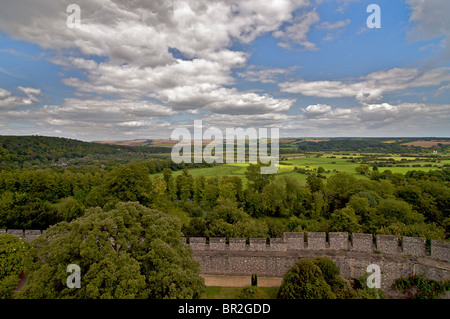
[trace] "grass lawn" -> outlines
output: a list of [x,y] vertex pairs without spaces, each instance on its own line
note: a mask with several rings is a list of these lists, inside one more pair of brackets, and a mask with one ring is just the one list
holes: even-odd
[[[210,286],[206,286],[206,293],[200,298],[205,299],[238,299],[242,287],[230,287]],[[279,287],[258,287],[258,289],[262,291],[267,297],[263,299],[276,299]]]

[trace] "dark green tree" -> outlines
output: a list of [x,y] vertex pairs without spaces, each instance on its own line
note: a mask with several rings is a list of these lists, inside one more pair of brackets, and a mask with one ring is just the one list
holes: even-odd
[[249,186],[258,192],[262,192],[262,191],[267,184],[268,184],[274,179],[275,175],[273,174],[261,174],[261,167],[264,166],[268,166],[271,164],[264,164],[259,162],[254,164],[250,163],[246,170],[244,174],[247,179],[249,183]]
[[[34,244],[25,263],[25,271],[28,277],[28,282],[17,295],[22,298],[38,298],[42,299],[73,298],[91,299],[102,298],[153,298],[157,299],[168,298],[199,298],[204,290],[203,280],[199,275],[198,263],[193,259],[191,249],[180,241],[182,236],[180,221],[176,218],[133,202],[119,203],[111,211],[104,211],[100,208],[88,209],[84,216],[70,222],[62,222],[49,228]],[[81,288],[77,289],[66,287],[68,264],[77,264],[81,269]]]
[[279,290],[277,298],[282,299],[337,299],[330,286],[326,281],[320,268],[315,264],[313,260],[306,258],[304,258],[292,266],[290,270],[284,275],[282,283]]
[[25,244],[21,238],[8,234],[0,234],[0,299],[9,299],[13,297],[14,291],[19,281],[19,275],[23,269],[23,262],[26,251]]

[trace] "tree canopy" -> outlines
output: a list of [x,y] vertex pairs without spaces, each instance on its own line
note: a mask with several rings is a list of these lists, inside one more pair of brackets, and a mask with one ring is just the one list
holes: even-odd
[[[62,222],[49,228],[43,236],[36,240],[25,261],[25,272],[28,277],[28,283],[18,293],[18,298],[85,298],[89,299],[106,298],[154,298],[158,299],[171,298],[199,298],[204,290],[203,280],[199,275],[198,263],[193,259],[190,248],[181,242],[182,233],[179,220],[169,215],[143,206],[135,202],[124,203],[120,202],[111,211],[104,211],[100,208],[88,209],[84,216],[69,222]],[[79,265],[81,272],[81,289],[68,288],[66,282],[68,275],[67,266],[71,264]]]
[[25,244],[21,238],[8,234],[0,234],[0,299],[8,299],[12,297],[15,288],[19,280],[19,275],[22,271],[24,258],[26,249]]

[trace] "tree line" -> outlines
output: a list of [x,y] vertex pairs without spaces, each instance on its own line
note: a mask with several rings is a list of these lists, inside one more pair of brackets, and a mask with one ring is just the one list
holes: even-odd
[[448,239],[450,230],[450,191],[448,186],[450,174],[448,169],[430,172],[411,171],[404,175],[387,171],[373,173],[370,180],[358,179],[353,175],[341,172],[330,176],[327,181],[316,174],[310,174],[305,183],[299,182],[295,177],[286,175],[260,175],[260,164],[250,164],[245,174],[247,184],[238,176],[227,175],[220,177],[193,176],[186,167],[176,177],[172,168],[164,167],[161,175],[151,175],[149,161],[120,165],[113,168],[82,171],[63,170],[36,171],[27,169],[5,170],[0,172],[0,228],[43,229],[62,221],[69,222],[84,215],[87,208],[100,207],[107,211],[113,209],[118,202],[133,202],[180,217],[183,223],[182,230],[185,236],[228,237],[280,237],[284,231],[335,231],[379,233],[424,237],[441,240]]
[[86,158],[99,158],[105,160],[116,160],[122,158],[145,158],[152,154],[170,154],[170,148],[164,147],[122,146],[80,141],[72,139],[64,138],[40,136],[0,136],[0,167],[13,167],[18,168],[26,166],[38,165],[55,163],[64,164],[71,160]]

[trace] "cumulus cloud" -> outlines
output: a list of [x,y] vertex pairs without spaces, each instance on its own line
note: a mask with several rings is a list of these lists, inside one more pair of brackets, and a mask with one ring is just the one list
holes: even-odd
[[318,28],[321,29],[332,30],[342,28],[348,25],[351,21],[350,19],[346,19],[344,20],[340,20],[333,23],[329,22],[330,21],[325,21],[318,25]]
[[13,36],[38,44],[44,48],[57,49],[76,48],[86,55],[108,56],[114,61],[120,63],[125,62],[142,63],[139,65],[154,66],[173,62],[173,55],[167,50],[174,47],[188,57],[203,57],[231,46],[234,40],[249,43],[262,34],[276,30],[285,22],[291,19],[294,11],[309,4],[307,0],[290,1],[286,0],[261,2],[257,0],[244,1],[240,2],[195,0],[187,1],[93,1],[81,0],[77,2],[81,9],[81,28],[70,29],[65,26],[68,14],[64,10],[72,2],[67,0],[56,2],[49,0],[37,2],[30,0],[9,4],[0,14],[0,28]]
[[397,104],[385,103],[369,104],[360,107],[354,107],[350,108],[340,107],[333,108],[327,105],[310,105],[303,109],[303,113],[299,117],[296,122],[301,122],[301,125],[294,126],[290,125],[283,126],[290,130],[301,129],[304,136],[333,136],[343,134],[346,136],[360,136],[363,132],[372,136],[388,136],[392,134],[397,135],[401,131],[404,136],[409,135],[414,136],[418,135],[417,126],[426,127],[436,136],[446,136],[448,133],[448,122],[450,118],[450,105],[442,105],[418,103],[401,103]]
[[318,104],[316,105],[310,105],[304,109],[303,110],[307,118],[312,118],[320,116],[331,112],[332,109],[331,106],[322,104]]
[[[234,42],[249,43],[261,35],[278,30],[283,24],[293,20],[293,11],[309,6],[309,0],[248,1],[232,2],[225,0],[210,1],[202,0],[176,1],[93,1],[81,0],[77,2],[81,9],[81,26],[74,29],[66,27],[67,14],[65,9],[72,2],[67,0],[58,2],[43,0],[38,3],[30,0],[9,4],[0,14],[0,29],[14,37],[40,45],[43,49],[51,49],[58,53],[49,61],[67,68],[83,70],[86,78],[72,76],[63,78],[63,83],[76,89],[78,94],[90,94],[131,101],[151,98],[171,106],[173,110],[184,111],[194,114],[199,108],[219,113],[240,114],[257,114],[267,112],[280,112],[288,110],[294,103],[294,99],[280,99],[254,92],[241,92],[232,86],[236,83],[231,70],[244,67],[249,57],[247,53],[229,49]],[[278,71],[271,71],[264,77],[269,81],[273,80]],[[287,27],[283,39],[288,39],[295,30]],[[97,62],[89,56],[107,57],[101,62]],[[298,23],[305,24],[310,18],[306,17]]]
[[[243,91],[237,88],[234,69],[245,70],[235,74],[246,81],[272,84],[284,79],[294,68],[247,66],[251,54],[237,50],[235,43],[248,44],[264,34],[270,34],[285,48],[297,46],[310,50],[318,49],[309,38],[309,33],[314,27],[326,31],[328,40],[350,24],[350,19],[342,19],[334,22],[322,21],[308,0],[239,1],[217,0],[150,1],[140,0],[124,1],[108,0],[96,1],[80,0],[76,2],[81,8],[81,28],[71,29],[66,26],[67,16],[66,8],[73,0],[11,1],[0,10],[0,30],[14,38],[36,44],[53,52],[51,62],[71,71],[62,75],[63,83],[75,89],[74,98],[67,98],[59,105],[48,105],[38,108],[25,108],[41,104],[44,96],[41,90],[23,85],[12,91],[0,88],[0,124],[20,123],[37,131],[64,132],[75,137],[84,133],[88,140],[90,135],[109,137],[137,134],[166,137],[173,117],[189,118],[195,117],[213,125],[250,127],[263,127],[275,125],[300,133],[309,130],[334,136],[341,126],[356,132],[366,127],[374,128],[425,119],[430,126],[434,117],[448,120],[448,110],[443,106],[399,103],[380,103],[385,94],[413,88],[440,86],[436,94],[446,91],[450,84],[450,67],[442,67],[424,71],[414,68],[396,68],[371,73],[355,79],[311,81],[301,79],[282,82],[278,85],[282,92],[327,98],[351,97],[362,104],[358,107],[334,108],[331,101],[326,104],[312,104],[302,109],[300,115],[288,114],[297,101],[293,98],[280,98],[254,90]],[[415,31],[426,39],[442,36],[446,42],[450,28],[444,13],[447,1],[431,1],[407,0],[412,9],[411,21],[415,23]],[[338,6],[343,8],[353,0],[338,0]],[[12,49],[1,49],[12,54],[19,54]]]
[[2,88],[0,88],[0,109],[6,110],[11,109],[15,109],[27,106],[32,106],[40,103],[39,97],[43,96],[41,90],[29,87],[24,87],[20,86],[16,89],[24,94],[24,95],[13,94],[12,92]]
[[444,48],[443,56],[448,60],[450,57],[450,20],[448,16],[450,11],[450,2],[446,0],[435,0],[431,1],[423,0],[406,0],[411,9],[411,13],[410,20],[414,25],[409,32],[410,38],[416,40],[428,40],[442,37],[443,39],[442,44]]
[[329,98],[352,97],[363,104],[368,104],[376,102],[382,99],[384,93],[394,92],[412,88],[437,86],[450,81],[450,67],[442,67],[423,72],[415,68],[395,68],[384,71],[377,71],[355,80],[341,81],[306,81],[302,79],[295,81],[285,82],[279,84],[281,91],[292,93],[299,93],[306,96],[312,96]]
[[290,48],[293,44],[297,44],[302,46],[308,50],[316,50],[317,48],[315,44],[308,39],[307,35],[312,25],[321,20],[317,12],[314,9],[313,11],[309,11],[300,16],[291,24],[285,27],[284,30],[280,30],[273,32],[273,36],[282,40],[278,45],[285,48]]
[[293,119],[293,116],[282,113],[264,113],[266,114],[248,115],[238,115],[240,116],[229,114],[208,114],[203,117],[204,126],[209,125],[223,130],[230,127],[238,127],[247,128],[252,127],[256,128],[269,127],[284,129],[288,122]]
[[322,40],[326,41],[330,41],[337,37],[343,30],[346,26],[350,24],[351,20],[350,19],[346,19],[344,20],[340,20],[333,23],[326,21],[323,22],[318,25],[317,28],[327,30],[327,32],[326,37]]
[[238,76],[243,78],[248,81],[254,82],[271,83],[277,83],[277,77],[289,74],[293,71],[299,67],[295,66],[288,68],[271,68],[253,65],[251,65],[243,72],[237,72]]
[[0,123],[5,124],[19,122],[23,125],[27,125],[32,129],[41,131],[45,130],[51,134],[54,130],[63,131],[74,136],[78,133],[82,136],[86,137],[91,140],[90,136],[98,136],[103,134],[104,138],[108,137],[108,132],[113,135],[119,133],[123,134],[128,130],[132,129],[137,132],[139,131],[152,133],[159,135],[158,128],[165,127],[167,130],[167,123],[154,120],[168,119],[177,113],[169,107],[148,101],[139,100],[135,101],[121,99],[117,100],[91,99],[79,99],[71,98],[66,100],[60,105],[46,105],[40,108],[36,108],[24,110],[12,110],[4,112],[0,114]]

